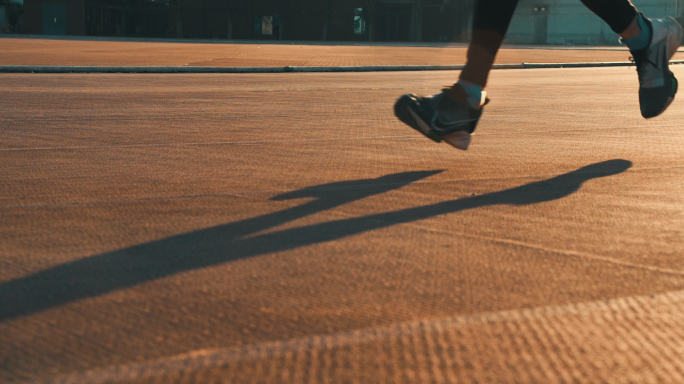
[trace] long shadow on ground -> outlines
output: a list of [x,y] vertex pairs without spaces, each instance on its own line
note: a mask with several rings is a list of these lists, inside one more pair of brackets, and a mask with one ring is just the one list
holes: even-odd
[[622,173],[631,167],[632,163],[625,160],[612,160],[589,165],[553,178],[497,192],[395,211],[337,220],[247,237],[258,232],[353,201],[399,188],[443,171],[409,172],[389,175],[374,179],[343,182],[310,187],[274,197],[273,201],[309,197],[316,199],[299,206],[249,219],[170,237],[124,249],[89,257],[61,265],[0,285],[0,322],[83,299],[100,295],[178,273],[247,258],[330,241],[403,223],[413,222],[432,217],[491,205],[528,205],[560,199],[576,192],[585,181]]

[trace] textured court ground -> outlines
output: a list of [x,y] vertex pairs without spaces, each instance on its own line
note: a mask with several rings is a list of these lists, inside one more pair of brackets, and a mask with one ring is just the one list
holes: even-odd
[[[371,46],[357,45],[311,45],[284,43],[250,44],[159,42],[104,41],[90,40],[58,40],[19,38],[0,38],[0,65],[104,66],[207,66],[230,67],[310,66],[432,65],[445,65],[464,64],[467,50],[463,44],[451,46],[421,46],[375,45]],[[624,47],[590,47],[550,46],[524,49],[505,47],[499,52],[496,62],[500,64],[627,61],[630,55]],[[684,61],[684,53],[679,52],[671,59]]]
[[[431,142],[394,120],[391,107],[396,96],[409,91],[428,93],[454,81],[457,72],[329,74],[180,75],[0,75],[0,342],[0,382],[125,382],[326,383],[567,382],[684,382],[684,130],[684,101],[678,99],[663,116],[646,122],[639,116],[634,68],[495,70],[490,85],[491,100],[470,150],[463,152]],[[675,66],[675,74],[684,79],[684,67]]]

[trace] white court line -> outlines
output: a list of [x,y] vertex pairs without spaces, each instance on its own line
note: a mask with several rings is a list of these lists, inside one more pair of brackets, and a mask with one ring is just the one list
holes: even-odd
[[[422,230],[428,232],[444,234],[481,240],[508,245],[514,245],[526,248],[539,250],[549,253],[553,253],[576,257],[601,261],[625,267],[646,270],[653,272],[661,273],[680,276],[684,276],[684,270],[680,270],[665,268],[642,264],[626,262],[612,257],[602,256],[590,253],[542,246],[532,243],[517,240],[481,235],[476,235],[464,232],[452,231],[447,231],[421,225],[410,222],[405,223],[388,221],[375,218],[370,219],[393,225],[403,225]],[[352,218],[358,217],[338,210],[329,212],[345,217]],[[270,230],[279,228],[275,227]],[[448,212],[443,215],[448,215]]]
[[267,359],[287,353],[338,348],[370,343],[386,342],[410,334],[434,332],[443,332],[450,329],[511,321],[527,321],[551,317],[593,314],[597,312],[624,312],[626,308],[638,308],[642,310],[656,304],[679,304],[684,302],[684,291],[673,291],[659,294],[636,296],[553,306],[546,306],[528,309],[508,310],[476,315],[468,315],[400,323],[391,325],[344,332],[328,335],[316,335],[296,339],[268,342],[239,347],[192,351],[187,353],[151,361],[94,369],[45,380],[41,383],[50,384],[87,383],[96,384],[126,381],[135,379],[140,380],[161,375],[172,375],[179,372],[223,366],[229,363],[254,360]]
[[514,245],[527,248],[539,250],[550,253],[554,253],[588,259],[597,260],[626,267],[646,270],[661,273],[673,275],[684,276],[684,270],[678,270],[653,266],[642,264],[626,262],[618,259],[584,252],[555,248],[546,247],[531,243],[515,240],[482,235],[475,235],[463,232],[451,231],[446,231],[411,223],[396,223],[399,225],[406,225],[429,232],[445,234],[482,240],[509,245]]

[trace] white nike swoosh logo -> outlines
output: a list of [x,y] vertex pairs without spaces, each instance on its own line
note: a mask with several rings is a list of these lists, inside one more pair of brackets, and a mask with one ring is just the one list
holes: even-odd
[[431,129],[430,128],[413,110],[413,109],[407,106],[407,108],[419,127],[422,132],[427,135],[431,133]]
[[[457,127],[462,124],[477,121],[477,119],[469,119],[463,120],[447,125],[443,123],[441,124],[445,125],[445,128],[441,128],[431,127],[422,119],[418,115],[413,109],[407,106],[410,113],[414,119],[417,123],[421,131],[426,134],[431,134],[429,133],[434,132],[441,135],[443,131],[447,131],[451,127]],[[445,134],[451,133],[450,131]]]

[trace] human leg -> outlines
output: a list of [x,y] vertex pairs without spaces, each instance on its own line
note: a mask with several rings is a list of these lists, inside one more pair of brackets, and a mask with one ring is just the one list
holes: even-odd
[[633,34],[637,32],[632,24],[635,23],[635,18],[638,12],[635,6],[628,0],[582,0],[583,4],[606,23],[615,33],[620,34],[632,27],[629,32]]
[[497,53],[502,43],[519,0],[481,0],[476,2],[473,19],[472,38],[469,46],[466,66],[458,78],[484,88]]

